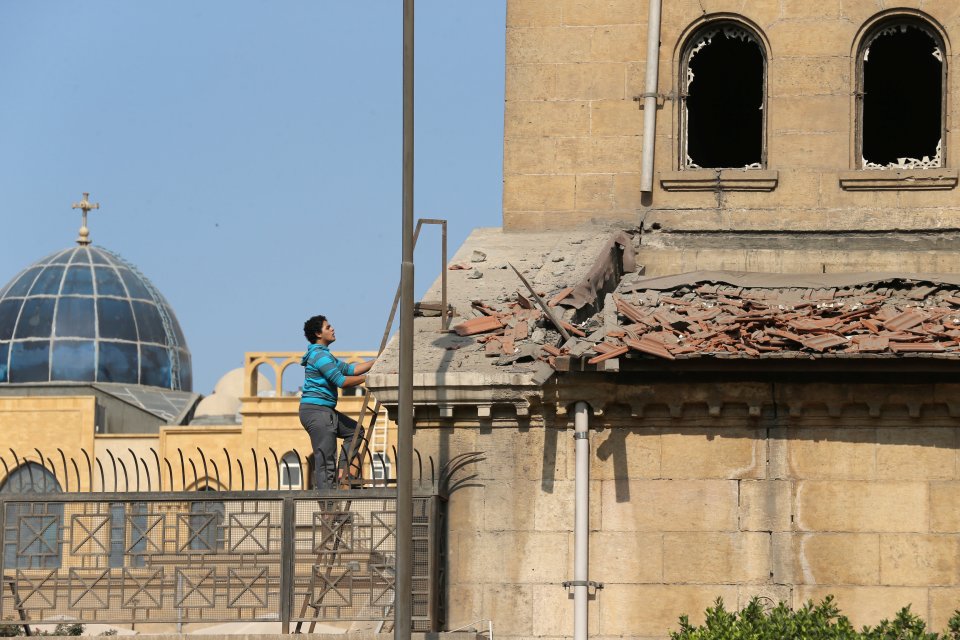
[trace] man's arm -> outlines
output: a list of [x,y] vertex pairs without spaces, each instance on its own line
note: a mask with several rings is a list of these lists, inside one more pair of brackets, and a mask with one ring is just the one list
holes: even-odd
[[372,360],[358,363],[354,363],[354,374],[358,376],[367,373],[372,367],[376,361],[376,359]]
[[352,387],[359,386],[365,383],[366,377],[365,375],[354,375],[350,376],[344,376],[343,381],[340,388],[347,388]]

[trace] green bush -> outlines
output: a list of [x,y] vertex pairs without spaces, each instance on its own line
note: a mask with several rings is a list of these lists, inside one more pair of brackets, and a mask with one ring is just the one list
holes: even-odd
[[742,611],[728,612],[720,598],[707,610],[704,625],[697,627],[692,626],[687,615],[680,617],[680,630],[670,633],[671,640],[960,640],[960,611],[955,612],[948,624],[948,630],[942,633],[930,632],[921,618],[911,612],[909,605],[900,610],[893,620],[883,620],[875,627],[865,627],[857,631],[845,616],[841,616],[832,596],[828,596],[816,606],[811,600],[795,611],[782,602],[773,608],[765,607],[760,598],[754,597]]
[[[84,632],[84,625],[80,623],[62,623],[57,625],[53,631],[40,632],[35,634],[41,636],[81,636]],[[25,631],[23,626],[15,624],[5,623],[0,623],[0,637],[13,637],[26,636]]]

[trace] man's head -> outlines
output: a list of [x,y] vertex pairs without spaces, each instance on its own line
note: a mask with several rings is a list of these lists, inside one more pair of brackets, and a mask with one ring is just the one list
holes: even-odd
[[312,344],[318,343],[328,345],[334,342],[336,338],[334,329],[323,315],[317,315],[308,319],[304,324],[304,334],[307,340]]

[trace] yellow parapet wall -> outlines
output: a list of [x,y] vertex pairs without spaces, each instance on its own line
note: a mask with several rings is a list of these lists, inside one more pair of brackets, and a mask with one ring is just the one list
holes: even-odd
[[[5,435],[0,454],[6,464],[0,468],[0,488],[9,474],[28,461],[52,470],[63,491],[90,491],[90,476],[94,478],[92,491],[156,490],[305,488],[311,450],[309,438],[298,420],[299,393],[283,393],[283,376],[291,364],[299,368],[302,352],[250,352],[244,358],[245,390],[240,400],[239,423],[225,415],[223,424],[163,424],[156,433],[98,433],[97,424],[108,407],[99,407],[95,395],[0,397],[0,431]],[[386,411],[380,408],[371,438],[371,452],[392,459],[392,448],[396,441],[396,425],[388,420]],[[363,395],[342,395],[337,409],[357,419],[366,400]],[[335,352],[338,359],[353,363],[377,356],[372,351]],[[258,395],[257,378],[269,378],[272,373],[275,391]],[[374,477],[370,462],[374,456],[365,459],[365,477]],[[295,474],[282,460],[299,461]],[[371,398],[368,403],[367,425],[376,402]],[[282,487],[280,475],[288,475]],[[266,366],[268,376],[259,375]],[[102,481],[98,469],[105,469]]]

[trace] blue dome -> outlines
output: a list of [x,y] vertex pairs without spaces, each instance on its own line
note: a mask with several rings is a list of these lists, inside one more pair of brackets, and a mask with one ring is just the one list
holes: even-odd
[[93,246],[76,246],[53,254],[26,268],[0,290],[0,383],[40,383],[66,381],[126,383],[188,391],[192,390],[191,356],[180,326],[172,309],[163,296],[136,268],[112,252]]

